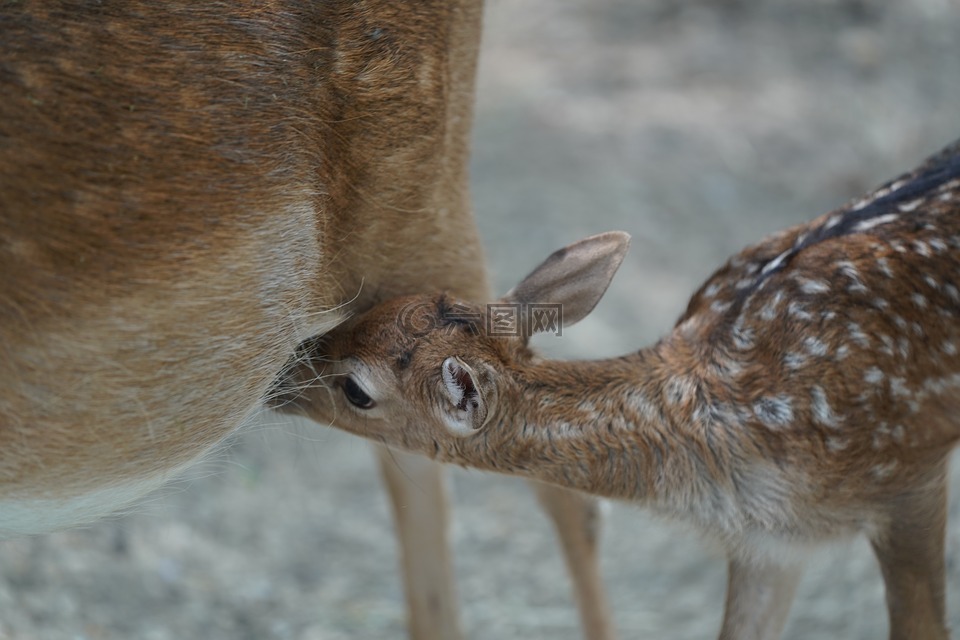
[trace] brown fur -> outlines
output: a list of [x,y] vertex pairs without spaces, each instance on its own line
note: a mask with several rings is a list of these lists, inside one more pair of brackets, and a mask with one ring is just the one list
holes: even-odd
[[298,342],[324,325],[324,312],[347,303],[347,311],[366,308],[379,298],[440,286],[477,299],[486,293],[481,252],[468,204],[465,171],[480,9],[471,3],[371,1],[352,3],[76,3],[24,2],[8,6],[0,26],[0,336],[0,496],[61,496],[176,468],[218,442],[251,411]]

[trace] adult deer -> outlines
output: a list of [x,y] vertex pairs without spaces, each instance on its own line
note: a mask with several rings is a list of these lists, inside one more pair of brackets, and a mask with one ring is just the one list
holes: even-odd
[[[46,532],[97,518],[137,499],[210,450],[254,411],[297,345],[384,298],[440,287],[477,301],[488,294],[480,247],[468,200],[466,164],[481,13],[480,2],[446,0],[331,2],[271,0],[264,2],[25,2],[8,5],[0,18],[0,399],[0,534]],[[444,488],[438,467],[419,458],[400,457],[402,471],[391,457],[381,465],[393,497],[404,562],[412,636],[448,639],[460,636],[446,544]],[[593,503],[577,494],[542,491],[555,517],[580,523],[565,541],[598,637],[606,637],[592,545]]]
[[[803,555],[817,544],[857,534],[868,535],[885,579],[892,640],[940,640],[947,637],[944,597],[944,548],[948,458],[960,435],[960,169],[960,143],[849,206],[766,239],[736,255],[703,285],[672,332],[653,346],[614,359],[565,363],[539,359],[527,346],[531,324],[512,337],[484,319],[484,308],[444,294],[412,296],[387,302],[321,340],[293,378],[304,387],[279,396],[287,410],[301,412],[366,437],[456,463],[528,477],[604,496],[632,500],[689,523],[723,543],[729,556],[729,583],[721,638],[742,640],[779,638],[800,574]],[[628,244],[625,233],[597,235],[558,251],[501,300],[517,306],[560,302],[565,323],[574,323],[593,309],[620,263]]]

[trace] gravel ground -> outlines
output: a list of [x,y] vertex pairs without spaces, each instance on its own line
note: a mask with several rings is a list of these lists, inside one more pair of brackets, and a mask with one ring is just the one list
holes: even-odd
[[[774,229],[815,216],[893,176],[960,135],[960,15],[956,0],[917,0],[897,4],[876,0],[673,0],[495,0],[488,4],[475,136],[474,197],[497,289],[505,290],[552,249],[590,233],[619,228],[634,234],[633,250],[596,314],[558,339],[540,341],[545,351],[564,356],[608,356],[648,343],[670,327],[698,283],[727,256]],[[388,509],[369,448],[361,441],[328,429],[268,416],[236,437],[231,446],[129,514],[85,529],[0,543],[0,639],[383,639],[404,637],[404,612]],[[568,585],[550,528],[524,484],[513,479],[453,469],[454,545],[465,626],[473,640],[566,640],[580,637]],[[724,557],[689,532],[616,503],[610,510],[604,536],[603,569],[623,638],[710,638],[719,627],[724,583]],[[861,539],[824,552],[811,563],[792,612],[785,638],[882,638],[886,632],[882,584],[867,545]],[[953,499],[948,545],[949,605],[953,627],[960,627],[960,501]]]

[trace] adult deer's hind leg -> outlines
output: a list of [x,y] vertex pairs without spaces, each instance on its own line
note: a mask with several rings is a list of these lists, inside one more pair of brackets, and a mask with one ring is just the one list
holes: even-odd
[[946,465],[943,465],[932,479],[921,488],[901,495],[891,506],[889,525],[871,540],[885,581],[891,640],[940,640],[949,638],[945,617],[945,588],[944,545],[947,515],[946,500],[947,490]]
[[457,594],[455,585],[448,538],[447,492],[443,467],[425,457],[376,446],[381,472],[388,490],[399,540],[404,586],[408,612],[408,626],[411,640],[458,640],[463,637],[460,626]]
[[598,498],[556,486],[533,482],[539,502],[554,523],[572,580],[585,638],[589,640],[613,640],[615,633],[599,569],[598,545],[601,522]]

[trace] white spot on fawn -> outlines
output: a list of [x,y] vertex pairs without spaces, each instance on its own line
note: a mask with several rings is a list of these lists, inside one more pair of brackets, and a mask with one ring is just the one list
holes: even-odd
[[774,270],[780,266],[783,262],[792,252],[792,250],[787,250],[779,255],[774,259],[766,264],[762,269],[761,274],[766,274]]
[[847,448],[849,444],[849,440],[844,439],[835,437],[830,437],[826,439],[827,448],[832,452],[836,452],[841,451]]
[[834,412],[822,387],[818,386],[814,386],[811,390],[812,403],[811,407],[814,419],[821,424],[833,428],[837,427],[840,419]]
[[920,255],[924,257],[930,257],[932,254],[929,246],[923,241],[915,240],[913,243],[914,250]]
[[890,336],[886,334],[880,333],[875,337],[879,338],[883,345],[880,350],[885,354],[890,356],[894,355],[894,341]]
[[807,360],[807,359],[803,354],[795,353],[787,353],[782,360],[785,367],[793,370],[797,370],[804,366]]
[[804,339],[803,343],[806,350],[810,355],[817,356],[823,356],[827,354],[828,348],[826,344],[814,336],[809,336]]
[[892,270],[886,257],[880,257],[876,259],[876,263],[878,267],[883,274],[889,278],[893,278],[894,274]]
[[852,281],[847,289],[851,292],[865,292],[868,290],[861,280],[860,273],[856,266],[853,262],[844,260],[837,263],[837,268],[841,274]]
[[907,358],[910,353],[911,345],[909,339],[905,338],[900,338],[898,341],[898,350],[902,358]]
[[800,285],[801,291],[808,294],[824,293],[829,291],[830,287],[828,283],[818,280],[803,278],[797,278],[797,280]]
[[892,213],[881,216],[874,217],[860,222],[854,226],[854,231],[860,232],[868,230],[880,225],[895,221],[900,216]]
[[766,321],[770,321],[776,318],[778,307],[783,298],[783,290],[778,290],[774,295],[764,306],[761,311],[761,318]]
[[778,429],[789,425],[793,419],[792,402],[790,397],[782,394],[775,396],[769,396],[762,398],[755,403],[753,407],[754,413],[764,425],[772,429]]
[[802,320],[812,320],[814,315],[807,311],[806,311],[803,305],[796,301],[793,301],[789,303],[787,311],[792,316]]
[[883,372],[877,367],[873,366],[866,370],[864,374],[864,381],[870,384],[878,384],[884,380],[885,376]]
[[897,397],[907,397],[912,394],[906,385],[906,380],[901,377],[893,376],[889,378],[891,394]]
[[886,479],[892,475],[897,466],[897,462],[894,460],[889,462],[873,466],[871,469],[871,473],[875,479],[880,480]]
[[860,325],[855,322],[850,322],[848,325],[849,334],[852,341],[858,345],[865,348],[870,346],[870,341],[868,336],[863,331]]
[[913,211],[924,202],[922,198],[919,198],[912,201],[898,205],[899,211],[906,213]]
[[751,349],[754,345],[754,331],[749,328],[743,328],[739,326],[735,326],[732,333],[734,345],[738,350],[746,350]]

